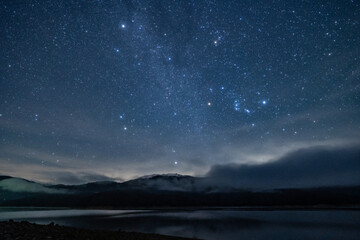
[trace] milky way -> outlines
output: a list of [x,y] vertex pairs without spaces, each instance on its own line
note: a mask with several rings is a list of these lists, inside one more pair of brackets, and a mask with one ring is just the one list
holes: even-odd
[[263,163],[299,148],[322,145],[330,146],[351,144],[360,138],[360,1],[355,1],[113,1],[9,1],[0,3],[1,54],[0,59],[0,174],[19,176],[40,181],[72,183],[100,179],[126,179],[145,174],[173,172],[196,175],[205,174],[211,166],[232,163]]

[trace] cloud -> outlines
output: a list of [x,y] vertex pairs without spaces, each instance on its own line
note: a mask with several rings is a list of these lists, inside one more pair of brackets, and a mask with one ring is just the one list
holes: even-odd
[[95,173],[79,172],[52,172],[52,179],[54,183],[73,184],[80,184],[92,182],[107,181],[122,181],[122,179],[109,177],[104,175]]
[[277,160],[257,165],[239,164],[219,165],[213,166],[206,176],[208,182],[221,186],[229,186],[243,188],[281,188],[292,187],[296,188],[307,187],[330,186],[360,185],[360,145],[334,148],[320,146],[301,149],[287,154]]
[[48,188],[37,183],[27,181],[22,179],[14,178],[9,178],[0,181],[0,190],[2,190],[14,192],[18,192],[39,193],[47,193],[51,194],[62,193],[66,193],[66,191],[62,190],[52,189]]

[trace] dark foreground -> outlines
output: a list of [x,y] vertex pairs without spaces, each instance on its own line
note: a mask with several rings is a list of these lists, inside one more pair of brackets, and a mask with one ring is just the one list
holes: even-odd
[[114,231],[110,231],[88,230],[61,226],[52,223],[48,225],[41,225],[30,223],[25,221],[19,222],[10,221],[6,222],[0,222],[0,240],[42,240],[47,239],[58,240],[100,240],[104,239],[109,240],[189,240],[189,238],[174,237],[155,234],[149,234],[130,232]]

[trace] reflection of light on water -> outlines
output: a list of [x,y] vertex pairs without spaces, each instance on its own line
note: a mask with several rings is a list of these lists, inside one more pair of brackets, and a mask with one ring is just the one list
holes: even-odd
[[110,218],[114,218],[143,217],[149,217],[153,216],[167,218],[187,219],[198,220],[202,220],[212,218],[216,218],[216,214],[215,216],[213,215],[217,213],[211,213],[211,211],[196,211],[198,210],[190,211],[181,211],[153,210],[141,210],[137,211],[128,212],[125,214],[121,214],[109,216]]
[[127,213],[138,212],[138,210],[72,210],[68,209],[70,210],[46,210],[24,211],[2,211],[0,216],[0,220],[16,219],[37,218],[44,218],[55,217],[53,218],[61,217],[65,217],[88,216],[94,216],[107,215],[122,214]]
[[228,240],[247,239],[292,239],[293,235],[300,239],[307,239],[311,236],[315,239],[355,239],[360,233],[360,222],[353,219],[360,219],[360,211],[276,211],[248,210],[244,209],[198,210],[194,209],[190,210],[69,210],[35,210],[26,211],[22,209],[12,210],[0,209],[0,221],[11,219],[18,221],[23,220],[44,224],[51,222],[63,225],[83,228],[117,230],[144,232],[212,240],[224,239]]

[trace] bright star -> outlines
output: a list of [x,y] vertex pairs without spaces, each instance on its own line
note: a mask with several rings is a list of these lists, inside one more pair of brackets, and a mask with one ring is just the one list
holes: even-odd
[[212,105],[211,102],[208,102],[207,105],[210,106]]
[[267,103],[266,99],[265,101],[264,99],[262,102],[263,105],[266,105]]
[[241,110],[240,105],[240,104],[239,100],[234,100],[234,102],[233,106],[235,111],[240,111]]
[[173,163],[176,165],[179,163],[176,161]]
[[125,24],[121,24],[121,28],[125,29],[124,28],[127,26]]

